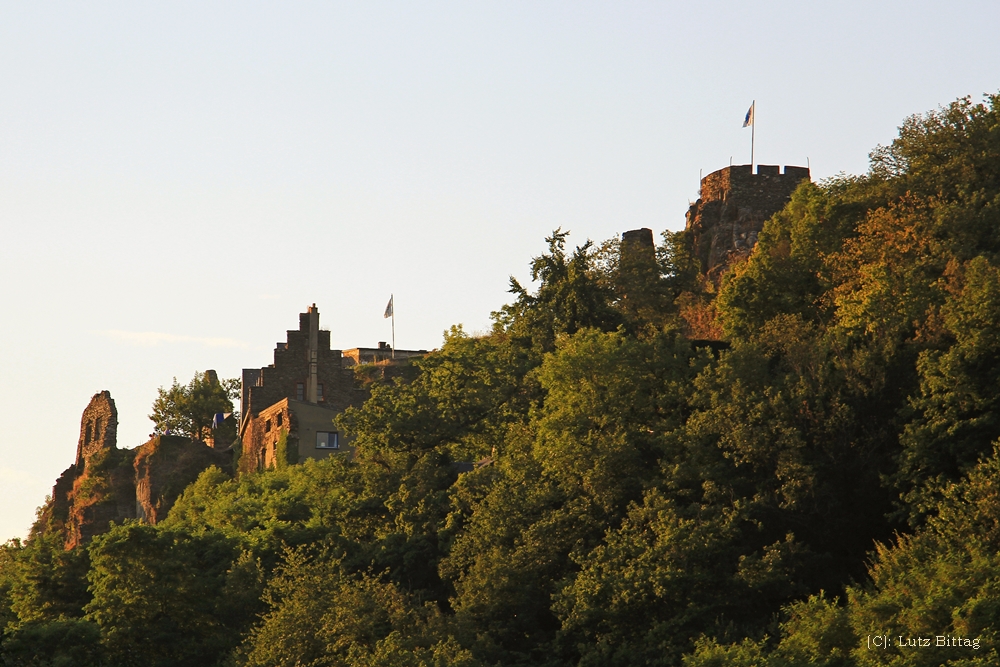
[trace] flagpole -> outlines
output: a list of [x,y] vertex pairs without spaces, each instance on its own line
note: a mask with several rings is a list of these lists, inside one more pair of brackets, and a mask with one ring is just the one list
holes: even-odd
[[752,105],[751,125],[752,131],[751,161],[751,174],[753,174],[754,156],[755,130],[755,100],[753,100]]
[[391,358],[394,359],[395,357],[395,347],[394,324],[394,295],[391,294],[391,301],[393,305],[391,316],[392,336],[392,343]]

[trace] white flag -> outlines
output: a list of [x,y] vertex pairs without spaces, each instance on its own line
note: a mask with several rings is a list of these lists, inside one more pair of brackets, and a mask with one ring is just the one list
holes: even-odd
[[384,313],[384,318],[389,318],[394,316],[393,308],[393,296],[391,296]]
[[748,110],[746,114],[745,119],[743,124],[743,128],[754,125],[754,111],[755,101]]

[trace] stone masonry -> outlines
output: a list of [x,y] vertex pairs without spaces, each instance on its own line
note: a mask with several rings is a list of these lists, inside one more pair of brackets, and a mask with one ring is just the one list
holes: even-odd
[[105,390],[94,395],[83,413],[81,420],[81,426],[75,463],[79,471],[83,471],[87,461],[96,453],[102,449],[115,449],[117,445],[117,409],[109,391]]
[[[277,343],[274,353],[274,364],[258,369],[244,369],[242,375],[242,390],[241,419],[245,422],[253,415],[285,398],[308,402],[307,390],[311,375],[315,378],[316,403],[323,404],[341,410],[355,403],[359,395],[354,385],[354,372],[349,368],[345,368],[341,350],[330,350],[330,331],[318,329],[319,312],[314,305],[299,316],[299,330],[287,330],[287,343]],[[315,349],[310,349],[310,334],[315,335]],[[310,331],[313,318],[317,327]],[[241,425],[241,433],[246,426]]]
[[323,458],[340,449],[316,447],[316,432],[336,433],[333,418],[348,407],[362,403],[368,393],[356,385],[352,361],[345,360],[341,351],[330,349],[330,331],[319,329],[319,312],[314,303],[299,317],[299,330],[288,330],[286,342],[276,344],[273,364],[259,369],[244,369],[242,375],[242,399],[239,435],[242,446],[239,465],[240,472],[250,472],[278,465],[278,444],[283,432],[287,448],[285,462],[292,463],[305,458]]
[[702,178],[700,197],[688,210],[686,228],[690,235],[694,253],[700,260],[703,273],[717,281],[727,267],[751,251],[766,220],[782,209],[800,183],[810,179],[810,171],[807,167],[785,166],[783,174],[777,165],[758,165],[756,175],[750,164],[725,167]]
[[623,232],[621,242],[622,254],[636,253],[640,253],[644,254],[655,248],[652,229],[647,228],[637,229]]

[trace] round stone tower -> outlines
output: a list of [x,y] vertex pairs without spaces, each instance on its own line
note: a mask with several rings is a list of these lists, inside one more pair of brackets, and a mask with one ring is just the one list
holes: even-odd
[[703,273],[717,280],[731,263],[749,254],[765,221],[783,208],[801,181],[810,180],[810,171],[807,167],[785,166],[783,173],[777,165],[758,165],[754,174],[751,165],[734,165],[712,172],[701,180],[700,198],[689,208],[685,228],[690,234],[694,253],[700,260]]

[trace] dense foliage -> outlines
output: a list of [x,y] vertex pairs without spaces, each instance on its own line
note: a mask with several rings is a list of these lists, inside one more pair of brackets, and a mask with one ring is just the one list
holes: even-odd
[[869,174],[800,186],[785,209],[768,221],[752,254],[715,285],[698,276],[684,233],[667,234],[655,253],[624,252],[615,241],[566,251],[567,233],[557,230],[532,266],[533,291],[512,280],[513,302],[494,313],[494,331],[474,338],[455,326],[409,382],[374,383],[365,406],[345,412],[340,425],[355,436],[357,457],[311,461],[232,479],[212,468],[187,489],[163,523],[117,525],[83,549],[66,553],[41,525],[25,543],[9,542],[0,552],[2,665],[483,666],[741,666],[994,665],[1000,658],[1000,329],[1000,96],[977,105],[968,100],[907,120],[893,144],[874,150]]

